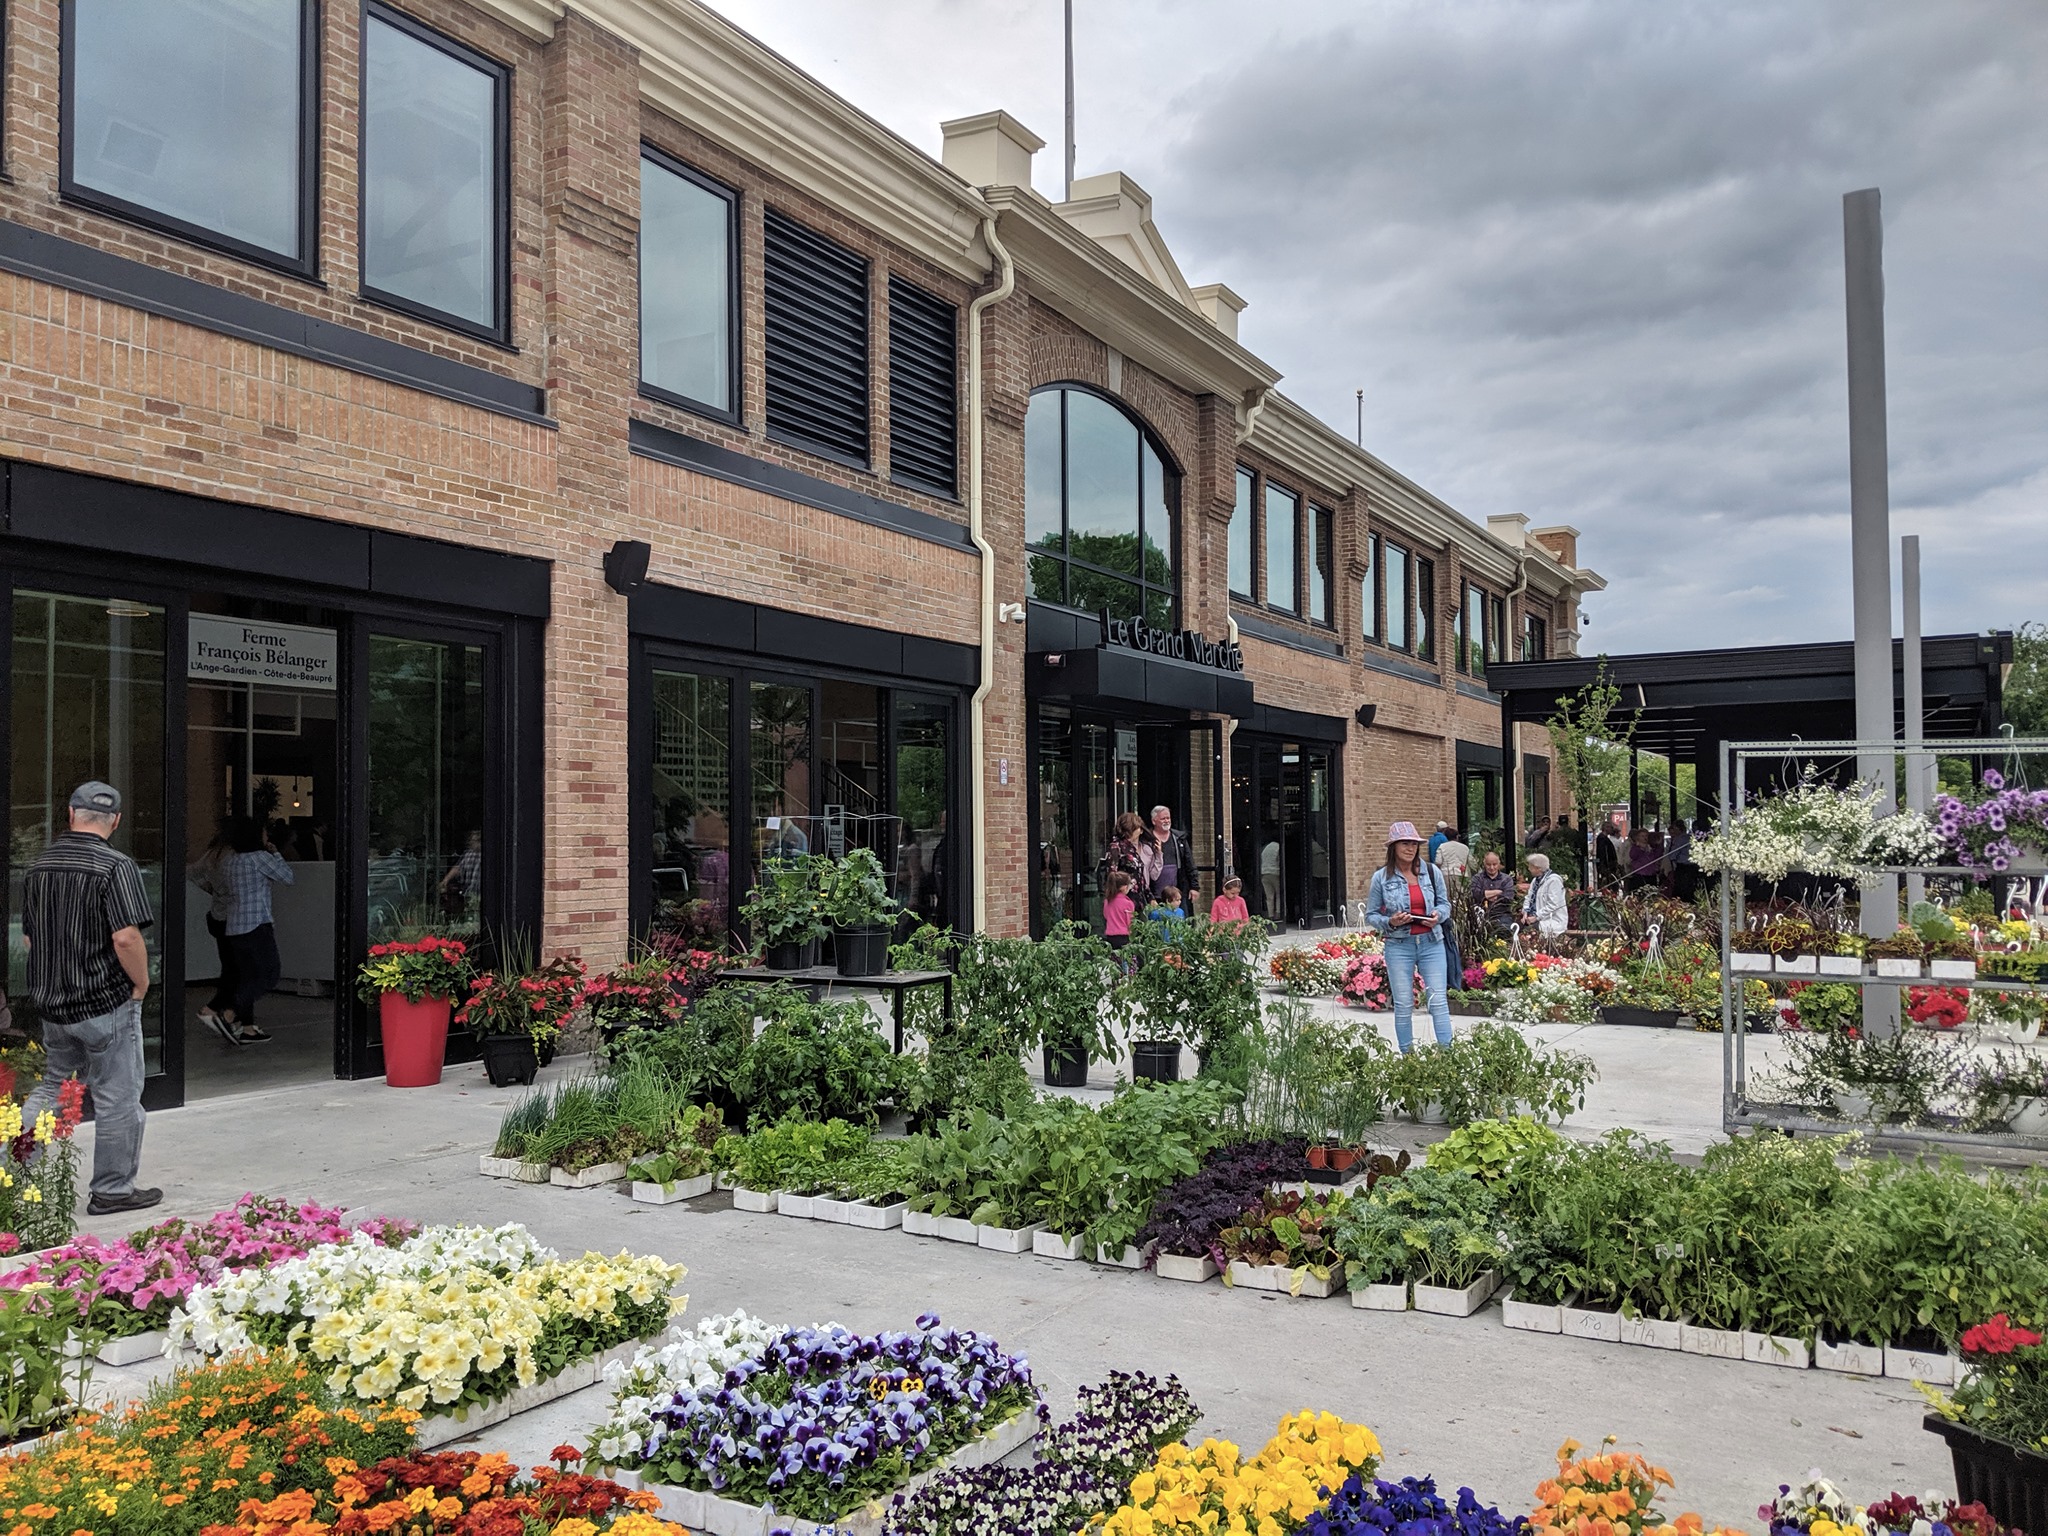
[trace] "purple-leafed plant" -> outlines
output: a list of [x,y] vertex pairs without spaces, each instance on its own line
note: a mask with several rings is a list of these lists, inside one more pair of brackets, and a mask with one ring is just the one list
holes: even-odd
[[1306,1140],[1298,1137],[1235,1144],[1218,1150],[1200,1170],[1168,1187],[1154,1202],[1149,1220],[1139,1234],[1138,1246],[1156,1245],[1157,1252],[1196,1257],[1212,1252],[1223,1229],[1234,1224],[1242,1214],[1258,1204],[1272,1184],[1298,1178],[1306,1155]]

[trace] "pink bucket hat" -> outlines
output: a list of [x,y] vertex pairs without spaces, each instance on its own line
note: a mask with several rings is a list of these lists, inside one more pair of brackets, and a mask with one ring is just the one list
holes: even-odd
[[1386,841],[1389,846],[1399,841],[1412,841],[1420,843],[1424,840],[1410,821],[1397,821],[1389,827]]

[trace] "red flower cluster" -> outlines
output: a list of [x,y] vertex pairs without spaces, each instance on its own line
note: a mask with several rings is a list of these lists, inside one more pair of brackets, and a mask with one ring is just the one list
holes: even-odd
[[369,956],[376,957],[392,954],[423,954],[444,953],[452,960],[461,960],[467,955],[467,946],[463,941],[428,934],[417,941],[397,941],[371,946],[368,952]]
[[1952,989],[1914,988],[1908,992],[1908,1015],[1915,1023],[1926,1024],[1945,1030],[1958,1028],[1968,1017],[1968,995],[1966,991]]
[[2042,1343],[2042,1335],[2023,1327],[2014,1327],[2006,1314],[2000,1313],[1964,1332],[1961,1338],[1961,1348],[1967,1354],[2006,1355],[2019,1349]]

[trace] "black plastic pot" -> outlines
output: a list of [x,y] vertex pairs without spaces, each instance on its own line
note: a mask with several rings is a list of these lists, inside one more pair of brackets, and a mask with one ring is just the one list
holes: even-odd
[[1068,1088],[1086,1086],[1088,1061],[1086,1053],[1070,1046],[1048,1044],[1043,1047],[1043,1079],[1046,1086]]
[[1174,1082],[1180,1080],[1180,1044],[1176,1041],[1138,1041],[1133,1046],[1133,1078],[1160,1082]]
[[1925,1429],[1942,1437],[1949,1444],[1960,1503],[1982,1502],[1996,1520],[2010,1528],[2033,1531],[2048,1530],[2048,1456],[1986,1436],[1968,1427],[1929,1413],[1923,1420]]
[[1596,1010],[1599,1022],[1605,1025],[1676,1028],[1683,1015],[1676,1010],[1668,1010],[1616,1005],[1605,1005]]
[[819,940],[814,938],[803,943],[783,943],[766,946],[764,954],[764,964],[768,970],[783,971],[797,971],[814,967],[818,963]]
[[834,928],[834,939],[837,973],[843,977],[854,978],[882,974],[888,970],[888,951],[892,934],[892,929],[884,924],[857,928]]
[[490,1083],[495,1086],[530,1085],[535,1079],[540,1063],[533,1041],[528,1034],[489,1034],[483,1038],[481,1055]]

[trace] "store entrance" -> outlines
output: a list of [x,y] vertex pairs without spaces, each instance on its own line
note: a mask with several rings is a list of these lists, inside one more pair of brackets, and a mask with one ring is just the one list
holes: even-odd
[[1081,921],[1100,932],[1103,895],[1099,870],[1117,820],[1126,810],[1147,818],[1155,804],[1172,807],[1176,826],[1185,832],[1195,858],[1200,895],[1190,907],[1204,910],[1217,889],[1217,779],[1220,761],[1220,723],[1212,721],[1140,722],[1041,704],[1035,714],[1033,833],[1035,850],[1032,931],[1038,937],[1059,920]]
[[1276,923],[1305,927],[1333,925],[1342,882],[1340,830],[1335,816],[1337,747],[1274,739],[1239,731],[1232,739],[1231,839],[1234,870],[1244,880],[1244,894],[1251,912]]

